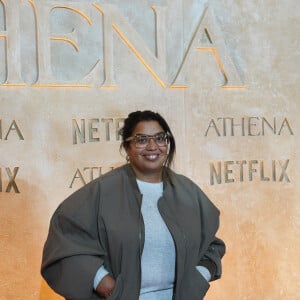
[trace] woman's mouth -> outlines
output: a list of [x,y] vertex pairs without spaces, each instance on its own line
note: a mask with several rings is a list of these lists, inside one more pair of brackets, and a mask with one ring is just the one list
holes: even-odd
[[160,156],[157,154],[151,154],[149,155],[144,155],[145,158],[150,161],[154,161]]

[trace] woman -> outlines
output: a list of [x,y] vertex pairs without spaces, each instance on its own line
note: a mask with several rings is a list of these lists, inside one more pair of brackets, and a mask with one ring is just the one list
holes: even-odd
[[42,274],[50,286],[58,293],[69,299],[172,300],[192,300],[203,299],[209,287],[209,282],[221,277],[221,259],[225,252],[225,244],[215,236],[219,223],[219,211],[209,200],[197,185],[187,178],[172,171],[169,167],[173,160],[175,152],[175,140],[167,123],[159,114],[149,111],[138,111],[130,114],[124,123],[121,146],[126,150],[128,164],[114,170],[91,182],[73,194],[60,205],[52,217],[48,237],[44,247],[42,267]]

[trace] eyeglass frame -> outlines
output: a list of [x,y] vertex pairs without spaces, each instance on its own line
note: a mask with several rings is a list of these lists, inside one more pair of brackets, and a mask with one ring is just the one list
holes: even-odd
[[[149,144],[151,139],[153,139],[155,143],[158,147],[164,147],[168,145],[170,141],[170,133],[168,132],[160,132],[154,135],[140,134],[136,134],[133,136],[131,136],[126,139],[125,138],[125,142],[129,142],[133,140],[135,142],[135,146],[138,148],[145,148]],[[136,138],[140,136],[147,137],[147,143],[146,143],[143,145],[137,146]],[[165,144],[163,145],[159,145],[156,140],[156,136],[160,135],[163,134],[164,134],[164,140]]]

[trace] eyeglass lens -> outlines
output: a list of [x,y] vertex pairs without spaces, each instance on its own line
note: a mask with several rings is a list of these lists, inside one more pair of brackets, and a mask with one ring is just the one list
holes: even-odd
[[153,136],[149,135],[136,135],[135,138],[135,142],[137,147],[145,147],[150,141],[150,139],[153,139],[158,146],[165,146],[167,143],[167,134],[164,133],[160,133]]

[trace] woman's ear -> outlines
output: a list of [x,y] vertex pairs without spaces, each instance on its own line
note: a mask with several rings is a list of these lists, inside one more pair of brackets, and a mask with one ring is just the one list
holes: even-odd
[[128,163],[129,159],[129,149],[130,145],[126,144],[122,144],[119,150],[120,150],[121,155],[124,157],[125,157],[125,158]]
[[129,151],[129,147],[131,147],[127,144],[123,144],[122,147],[126,153],[127,155]]
[[123,146],[124,149],[126,154],[125,158],[127,163],[129,163],[130,159],[129,152],[130,154],[129,150],[129,146],[127,145],[128,146]]

